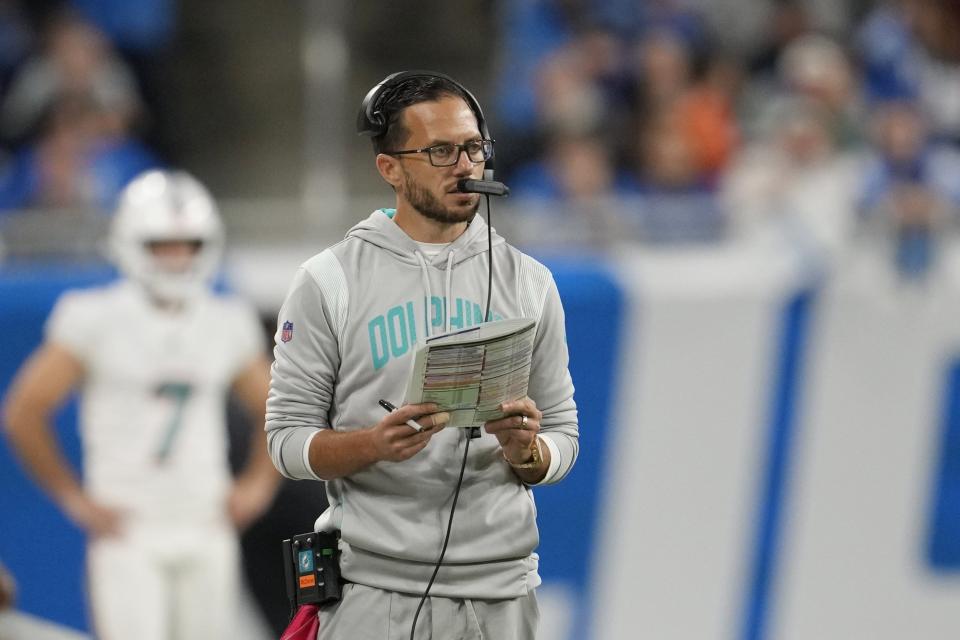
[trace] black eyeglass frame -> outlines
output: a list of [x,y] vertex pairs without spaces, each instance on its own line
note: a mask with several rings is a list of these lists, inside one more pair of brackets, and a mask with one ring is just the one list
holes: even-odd
[[[459,161],[461,154],[467,153],[468,160],[474,164],[478,164],[490,160],[494,154],[494,139],[479,139],[477,140],[471,140],[461,144],[453,143],[440,143],[423,148],[381,152],[387,155],[402,155],[422,153],[427,153],[430,164],[436,167],[446,167],[456,165]],[[454,147],[457,152],[452,161],[444,164],[437,164],[434,159],[433,154],[433,150],[442,147]],[[472,159],[467,151],[466,146],[475,143],[481,143],[481,151],[488,151],[481,160],[476,161]]]

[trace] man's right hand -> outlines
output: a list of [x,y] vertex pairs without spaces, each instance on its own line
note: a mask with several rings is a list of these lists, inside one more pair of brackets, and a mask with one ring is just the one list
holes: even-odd
[[[383,419],[370,429],[370,438],[378,459],[397,462],[409,459],[426,447],[433,435],[443,429],[450,419],[450,414],[446,412],[438,412],[439,406],[433,403],[405,405],[385,415]],[[411,418],[423,427],[419,432],[405,423]]]
[[121,533],[123,516],[120,510],[103,505],[91,499],[85,494],[81,493],[64,500],[63,506],[67,516],[76,524],[93,537],[105,537],[116,536]]

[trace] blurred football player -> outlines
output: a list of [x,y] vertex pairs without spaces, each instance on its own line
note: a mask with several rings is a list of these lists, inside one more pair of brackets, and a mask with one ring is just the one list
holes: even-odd
[[[64,293],[47,321],[45,341],[20,369],[5,404],[6,425],[13,448],[39,485],[54,499],[67,516],[88,533],[89,593],[96,635],[104,640],[191,638],[226,639],[240,589],[238,532],[270,506],[279,478],[267,457],[262,426],[269,374],[261,327],[253,310],[235,298],[215,295],[210,288],[223,250],[224,232],[216,206],[206,189],[187,173],[151,171],[136,178],[123,192],[110,232],[111,255],[125,278],[105,287]],[[81,391],[80,433],[83,451],[83,483],[66,460],[51,425],[51,417],[75,388]],[[227,396],[231,388],[252,419],[254,438],[248,465],[234,481],[228,463]]]

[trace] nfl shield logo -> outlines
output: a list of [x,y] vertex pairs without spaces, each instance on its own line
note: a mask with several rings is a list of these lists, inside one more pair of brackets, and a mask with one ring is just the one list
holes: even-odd
[[281,341],[285,343],[291,341],[293,337],[293,323],[289,321],[285,321],[282,326],[281,335]]

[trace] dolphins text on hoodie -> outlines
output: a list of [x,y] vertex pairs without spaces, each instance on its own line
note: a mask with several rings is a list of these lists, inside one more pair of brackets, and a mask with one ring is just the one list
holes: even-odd
[[[435,333],[480,323],[486,301],[488,272],[486,223],[476,215],[463,234],[429,261],[392,218],[392,211],[378,210],[350,230],[344,240],[308,260],[297,272],[280,312],[266,423],[269,450],[275,465],[287,478],[319,479],[309,466],[307,454],[312,436],[324,428],[346,431],[368,428],[384,417],[377,400],[402,398],[415,343]],[[403,462],[380,461],[354,474],[326,482],[332,521],[341,531],[342,573],[350,581],[399,592],[418,593],[424,590],[439,554],[460,467],[467,430],[450,428],[438,432],[422,452]],[[522,596],[539,584],[536,549],[539,539],[533,495],[503,459],[497,438],[485,432],[472,442],[446,557],[431,592],[440,597],[501,598]],[[573,466],[578,452],[578,427],[565,335],[563,310],[554,280],[546,267],[512,247],[494,232],[491,319],[529,317],[537,321],[529,394],[543,414],[540,433],[553,458],[544,485],[562,480]]]

